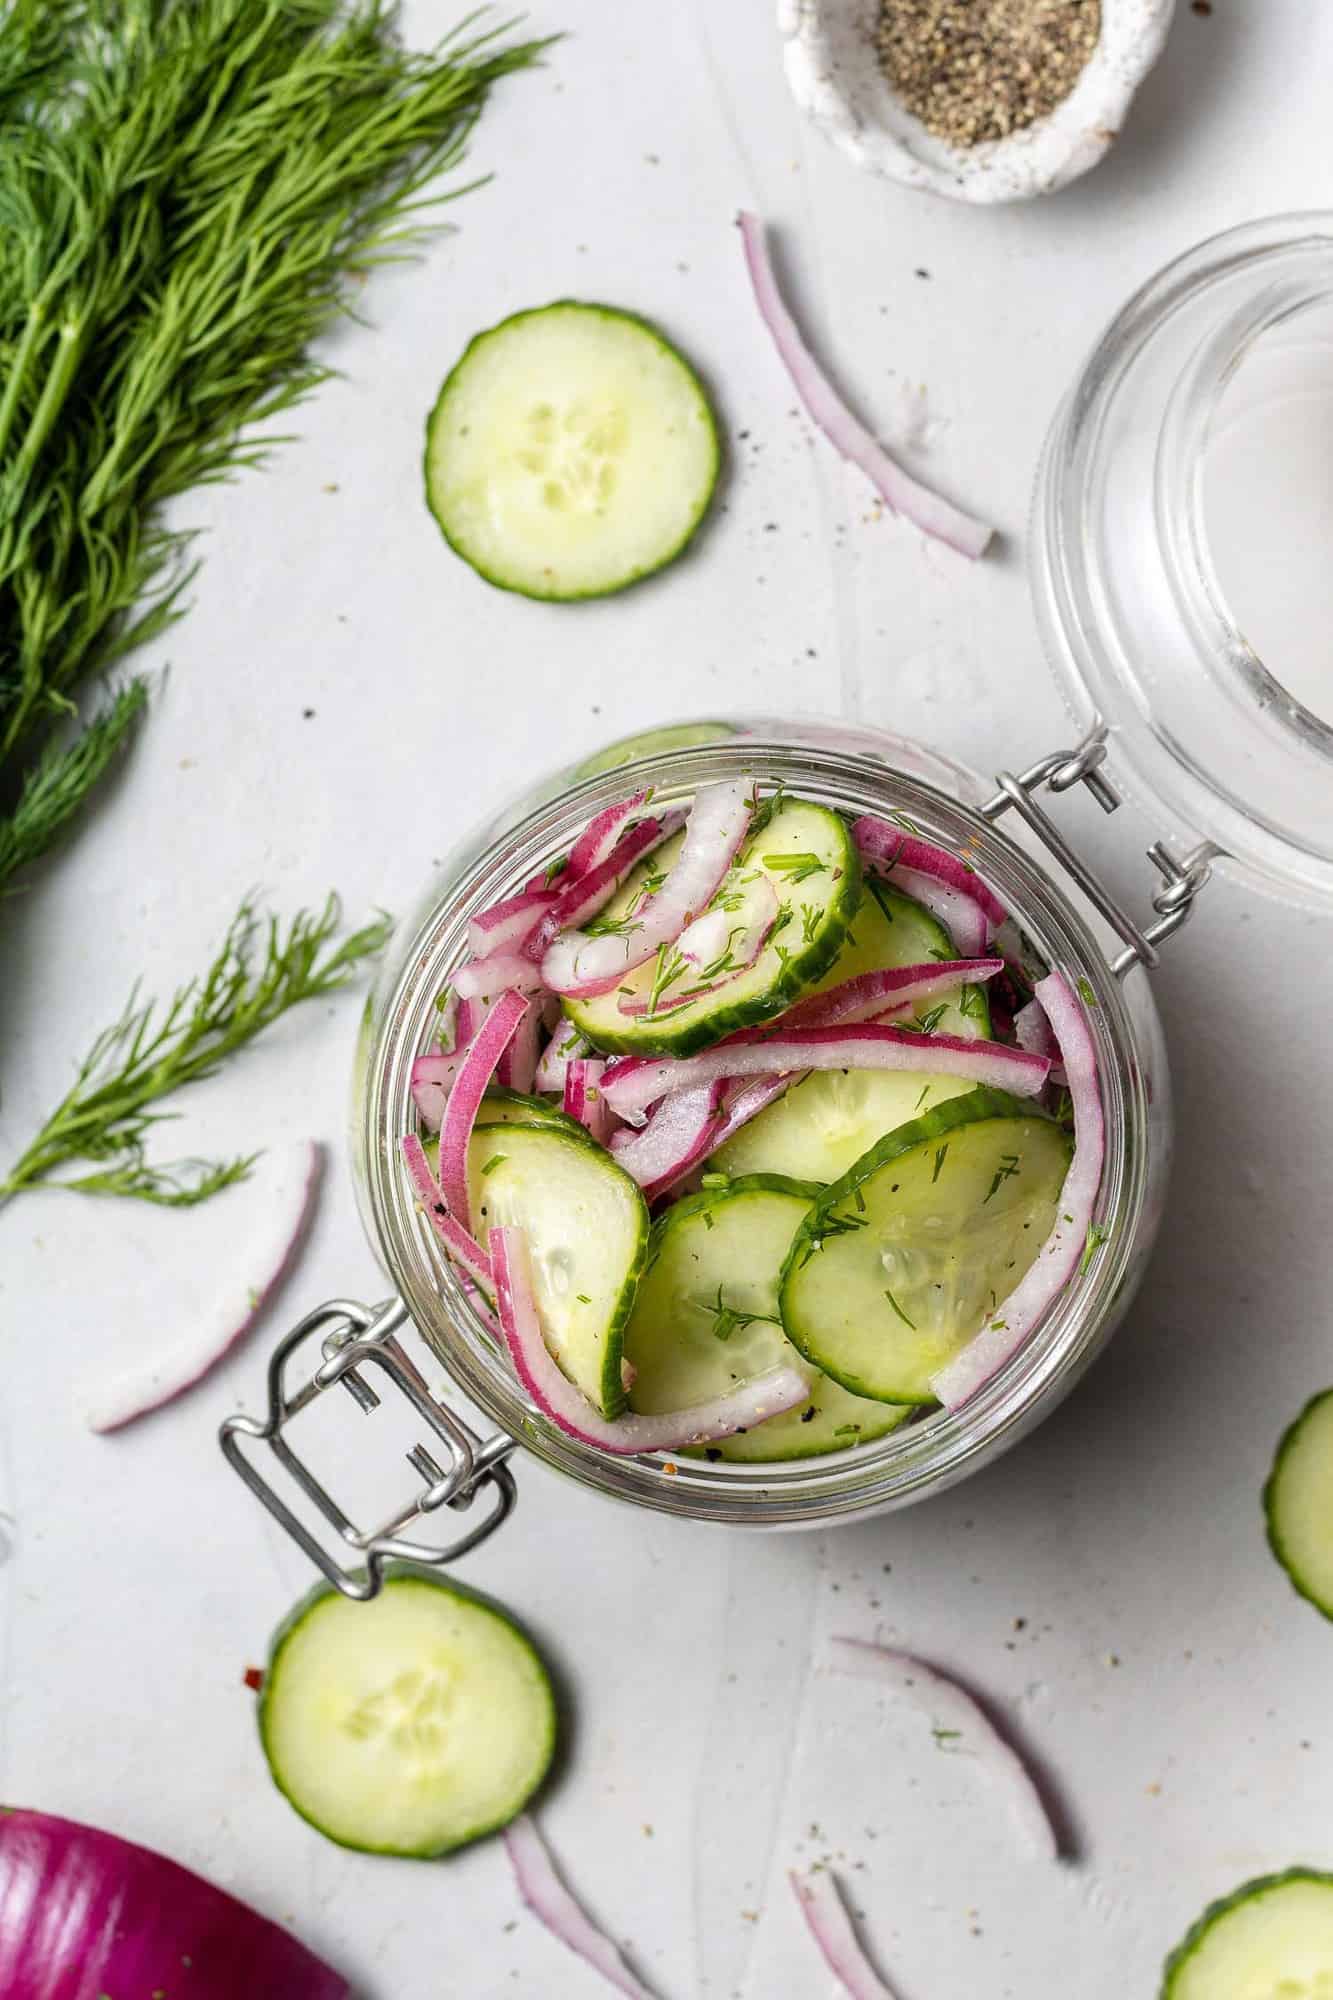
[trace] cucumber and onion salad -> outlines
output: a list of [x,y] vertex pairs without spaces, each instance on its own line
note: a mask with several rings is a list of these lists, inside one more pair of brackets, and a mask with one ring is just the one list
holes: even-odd
[[[941,1404],[956,1409],[1010,1359],[1066,1284],[1099,1257],[1103,1124],[1088,987],[1053,973],[1037,983],[1023,1040],[994,1034],[986,989],[1010,975],[992,941],[1006,913],[963,860],[890,820],[854,816],[742,777],[701,786],[684,812],[637,791],[600,811],[550,869],[472,920],[469,956],[441,1001],[442,1037],[412,1069],[419,1126],[402,1144],[417,1203],[539,1408],[565,1432],[612,1453],[701,1452],[714,1461],[773,1463],[866,1445]],[[960,953],[946,915],[972,947]]]

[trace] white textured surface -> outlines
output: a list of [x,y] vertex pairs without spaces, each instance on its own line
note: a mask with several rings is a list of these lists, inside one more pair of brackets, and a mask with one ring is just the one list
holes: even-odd
[[[335,355],[343,369],[271,470],[182,510],[211,529],[194,612],[159,654],[172,665],[134,765],[79,841],[6,916],[3,1144],[12,1152],[136,974],[159,991],[200,963],[244,888],[258,881],[288,910],[337,882],[352,908],[405,905],[427,860],[524,773],[660,716],[742,705],[840,710],[924,735],[984,766],[1038,755],[1066,733],[1035,643],[1022,574],[1026,496],[1049,412],[1105,317],[1163,259],[1225,223],[1302,203],[1326,176],[1333,17],[1294,0],[1215,0],[1211,19],[1184,10],[1118,146],[1096,175],[1049,203],[985,212],[929,201],[858,173],[800,121],[787,90],[769,0],[634,9],[602,0],[539,0],[534,25],[576,30],[541,77],[515,81],[481,124],[474,164],[500,169],[422,265],[378,280]],[[1073,1403],[1007,1461],[932,1506],[826,1536],[753,1542],[618,1511],[525,1466],[514,1526],[464,1566],[545,1636],[571,1687],[572,1756],[541,1817],[575,1890],[624,1937],[666,2000],[825,2000],[829,1990],[782,1871],[836,1853],[902,2000],[1120,2000],[1153,1994],[1159,1961],[1206,1900],[1251,1874],[1299,1860],[1330,1867],[1332,1630],[1294,1597],[1263,1546],[1256,1500],[1276,1435],[1309,1391],[1333,1378],[1325,1154],[1333,1110],[1322,930],[1220,885],[1169,954],[1158,983],[1180,1090],[1180,1159],[1161,1250],[1132,1317]],[[174,1410],[112,1441],[82,1429],[74,1385],[182,1324],[253,1230],[244,1189],[192,1217],[30,1196],[0,1216],[0,1509],[6,1514],[1,1795],[96,1820],[166,1849],[295,1924],[378,2000],[593,1999],[600,1988],[521,1912],[497,1843],[435,1868],[364,1860],[321,1844],[266,1784],[241,1675],[308,1576],[221,1464],[212,1430],[237,1402],[259,1403],[263,1340]],[[681,568],[619,602],[560,611],[489,592],[445,551],[418,495],[420,426],[441,375],[471,332],[517,307],[573,292],[656,315],[709,373],[734,444],[724,510]],[[859,409],[887,426],[904,383],[925,382],[938,433],[921,469],[1007,530],[1002,555],[973,567],[883,519],[805,426],[753,313],[730,218],[745,203],[779,226],[793,303]],[[1085,1858],[1060,1872],[1024,1861],[986,1773],[936,1748],[919,1718],[818,1670],[825,1636],[876,1633],[966,1674],[1058,1784]],[[180,1141],[209,1150],[340,1134],[355,1002],[281,1030],[188,1105]],[[376,1288],[337,1156],[312,1246],[283,1305]],[[1068,822],[1137,894],[1147,831],[1070,801]],[[409,26],[423,40],[450,10],[420,5]],[[375,1435],[347,1408],[349,1451]]]

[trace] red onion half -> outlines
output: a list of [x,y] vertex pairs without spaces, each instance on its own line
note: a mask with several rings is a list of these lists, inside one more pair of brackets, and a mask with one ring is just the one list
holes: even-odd
[[0,1991],[7,2000],[142,2000],[151,1995],[191,1996],[191,2000],[279,2000],[350,2000],[348,1982],[276,1924],[172,1860],[110,1834],[66,1819],[23,1808],[6,1808],[0,1815]]

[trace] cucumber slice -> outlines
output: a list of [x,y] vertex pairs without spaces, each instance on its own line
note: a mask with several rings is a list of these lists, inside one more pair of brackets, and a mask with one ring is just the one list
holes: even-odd
[[[660,954],[627,975],[620,989],[588,1000],[565,999],[565,1013],[597,1048],[616,1053],[684,1055],[710,1045],[726,1034],[780,1014],[821,977],[836,957],[859,904],[861,883],[859,858],[847,827],[837,814],[799,799],[784,799],[750,836],[710,907],[731,899],[748,876],[762,872],[778,892],[781,911],[777,925],[753,964],[710,994],[671,1008],[672,983],[661,993],[662,1009],[653,1015],[631,1016],[621,1009],[623,997],[648,1002],[666,958]],[[685,837],[681,833],[640,864],[596,920],[603,925],[628,921],[643,896],[670,869]]]
[[273,1780],[300,1815],[337,1844],[365,1851],[422,1858],[440,1856],[504,1825],[521,1811],[548,1771],[556,1741],[556,1705],[546,1668],[531,1641],[502,1608],[428,1571],[396,1565],[376,1599],[353,1603],[328,1585],[319,1585],[294,1611],[275,1636],[257,1707],[261,1741]]
[[883,1138],[822,1196],[796,1234],[782,1274],[780,1298],[784,1329],[805,1357],[855,1394],[915,1405],[932,1400],[930,1378],[978,1331],[987,1312],[1003,1317],[1003,1300],[1022,1279],[1052,1228],[1072,1149],[1064,1130],[1007,1094],[982,1088],[939,1106]]
[[515,1124],[538,1125],[559,1131],[586,1144],[595,1143],[586,1127],[545,1098],[516,1091],[504,1086],[491,1085],[484,1095],[478,1111],[478,1124]]
[[784,1363],[804,1368],[810,1379],[810,1403],[708,1447],[705,1457],[767,1462],[837,1451],[888,1433],[910,1412],[856,1398],[803,1362],[781,1331],[777,1296],[778,1280],[794,1234],[822,1190],[775,1176],[754,1176],[706,1189],[671,1206],[654,1226],[648,1260],[625,1336],[625,1355],[637,1372],[628,1397],[632,1409],[648,1414],[687,1407],[725,1393],[743,1379]]
[[1333,1991],[1333,1875],[1295,1867],[1284,1873],[1254,1880],[1207,1909],[1166,1963],[1159,2000],[1322,2000]]
[[474,1127],[468,1157],[469,1201],[474,1233],[485,1246],[492,1225],[516,1225],[525,1232],[532,1261],[535,1295],[547,1344],[564,1373],[606,1417],[618,1416],[625,1403],[621,1366],[624,1332],[647,1248],[649,1220],[642,1192],[606,1150],[585,1137],[576,1140],[552,1125],[490,1124]]
[[673,561],[694,534],[714,492],[720,464],[719,436],[707,395],[695,371],[655,328],[631,314],[602,305],[565,301],[516,314],[473,339],[441,388],[427,428],[425,473],[427,501],[449,545],[486,580],[504,589],[546,600],[571,600],[615,593]]
[[[881,1070],[813,1072],[743,1127],[713,1156],[716,1167],[731,1174],[775,1173],[827,1183],[842,1177],[880,1138],[929,1108],[968,1093],[974,1086],[965,1079]],[[839,955],[813,991],[821,992],[868,971],[926,962],[934,956],[954,954],[946,930],[919,905],[884,884],[867,879],[862,901]],[[990,1039],[990,1019],[984,988],[970,984],[917,1010],[918,1018],[943,1033]]]
[[1269,1544],[1297,1591],[1333,1620],[1333,1388],[1316,1395],[1291,1424],[1280,1441],[1263,1497]]

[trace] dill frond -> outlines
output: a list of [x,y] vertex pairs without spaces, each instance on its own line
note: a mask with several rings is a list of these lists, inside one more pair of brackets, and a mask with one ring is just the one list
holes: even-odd
[[29,772],[12,814],[0,820],[0,892],[10,876],[48,851],[123,746],[147,702],[147,687],[140,678],[130,681],[69,745],[52,744]]
[[[0,1185],[0,1200],[44,1183],[88,1194],[123,1195],[167,1206],[192,1206],[246,1175],[256,1156],[221,1162],[189,1160],[157,1165],[147,1159],[146,1144],[154,1128],[178,1115],[158,1108],[172,1094],[215,1073],[223,1059],[253,1040],[290,1008],[340,989],[384,946],[389,920],[379,918],[338,940],[339,904],[332,895],[319,913],[301,911],[284,929],[275,918],[261,919],[249,898],[241,904],[207,973],[179,988],[165,1008],[133,991],[119,1017],[97,1037],[77,1070],[74,1082]],[[74,1178],[62,1177],[71,1165],[87,1161],[94,1170]]]

